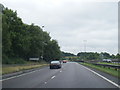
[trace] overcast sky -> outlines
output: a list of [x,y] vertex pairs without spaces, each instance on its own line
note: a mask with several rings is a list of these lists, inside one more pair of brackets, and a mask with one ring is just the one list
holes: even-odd
[[49,34],[52,38],[57,40],[60,46],[62,51],[69,52],[76,54],[79,52],[81,52],[85,51],[84,47],[86,46],[86,51],[89,52],[107,52],[111,54],[116,54],[118,51],[118,3],[116,2],[100,2],[94,1],[96,0],[90,2],[86,1],[87,2],[81,2],[81,0],[3,0],[1,1],[4,6],[9,8],[13,10],[17,10],[18,16],[22,18],[23,22],[29,24],[33,23],[40,26],[45,25],[44,30],[51,33]]

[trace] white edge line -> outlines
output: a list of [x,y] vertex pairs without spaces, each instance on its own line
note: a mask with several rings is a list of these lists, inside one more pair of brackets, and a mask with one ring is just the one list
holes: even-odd
[[23,74],[11,77],[4,79],[0,80],[0,81],[4,81],[15,78],[22,76],[33,73],[34,72],[38,71],[40,70],[37,70],[33,71]]
[[107,81],[116,86],[119,88],[120,88],[120,86],[114,82],[101,75],[94,71],[82,65],[83,67],[95,74]]

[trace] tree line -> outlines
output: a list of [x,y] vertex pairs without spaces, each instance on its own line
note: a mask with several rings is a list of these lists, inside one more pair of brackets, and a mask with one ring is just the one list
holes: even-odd
[[43,60],[47,61],[48,62],[52,60],[60,59],[61,54],[60,47],[58,44],[57,40],[51,39],[51,38],[48,32],[44,31],[43,31],[41,27],[33,24],[33,23],[30,25],[23,23],[22,19],[21,18],[17,16],[17,12],[7,8],[3,8],[2,13],[2,62],[8,64],[14,60],[9,58],[20,58],[27,61],[29,58],[34,57],[40,58],[41,61],[43,56]]
[[116,55],[112,54],[111,56],[109,53],[105,52],[98,53],[96,52],[81,52],[76,55],[82,60],[95,60],[108,59],[116,59],[120,58],[120,54],[119,53]]
[[119,53],[115,55],[114,54],[110,55],[109,53],[105,52],[98,53],[96,52],[81,52],[77,53],[77,55],[70,53],[66,52],[62,52],[62,58],[60,59],[65,59],[74,60],[72,61],[77,60],[96,60],[109,59],[113,59],[117,60],[120,59],[120,54]]
[[63,57],[66,56],[77,56],[71,53],[62,51],[62,55]]

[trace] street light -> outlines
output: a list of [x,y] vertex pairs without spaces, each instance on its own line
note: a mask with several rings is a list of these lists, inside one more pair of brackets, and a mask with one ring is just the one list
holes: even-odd
[[86,53],[86,44],[87,40],[83,40],[84,44],[84,50]]
[[87,40],[83,40],[84,42],[84,50],[86,53],[86,46]]
[[83,40],[84,44],[84,47],[85,55],[84,59],[86,59],[86,44],[87,40]]
[[45,26],[42,26],[42,30],[44,27]]
[[[42,58],[42,61],[44,59],[44,46],[47,45],[47,43],[45,43],[43,37],[44,37],[44,33],[42,34],[42,39],[43,39],[43,41],[42,41],[42,55],[41,58]],[[44,30],[44,28],[45,26],[42,26],[42,30]],[[44,31],[43,31],[44,32]]]
[[103,61],[104,56],[101,52],[100,57],[101,61]]
[[[44,40],[42,43],[42,56],[41,57],[43,61],[44,56],[43,58],[44,48],[43,50]],[[42,26],[42,30],[44,30],[44,26]],[[42,40],[43,38],[43,33],[42,35]]]

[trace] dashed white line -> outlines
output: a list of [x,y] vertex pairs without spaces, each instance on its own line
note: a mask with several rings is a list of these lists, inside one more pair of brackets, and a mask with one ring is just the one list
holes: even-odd
[[47,84],[47,82],[43,82],[46,84]]
[[119,88],[120,88],[120,86],[114,82],[101,75],[94,71],[84,66],[83,67],[95,74],[107,81],[112,84]]
[[60,72],[62,72],[61,70]]
[[57,76],[52,76],[51,79],[55,78]]

